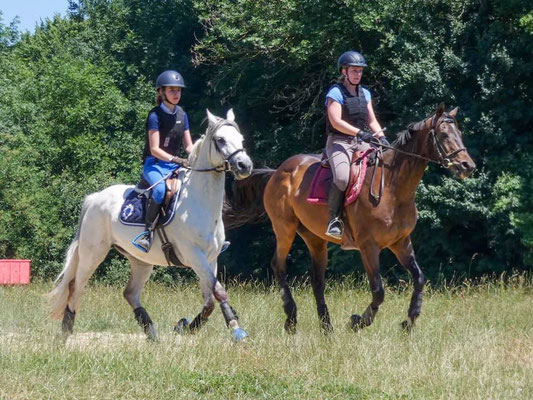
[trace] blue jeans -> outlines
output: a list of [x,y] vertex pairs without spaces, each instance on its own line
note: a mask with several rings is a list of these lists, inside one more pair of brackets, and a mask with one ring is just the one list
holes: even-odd
[[161,179],[177,168],[177,163],[162,161],[152,156],[150,156],[145,159],[142,175],[147,180],[150,186],[160,181],[152,190],[152,197],[157,204],[162,204],[166,192],[165,181]]

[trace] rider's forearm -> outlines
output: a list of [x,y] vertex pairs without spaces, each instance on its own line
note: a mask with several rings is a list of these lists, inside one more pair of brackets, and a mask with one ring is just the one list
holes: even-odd
[[369,126],[371,130],[374,134],[374,136],[379,138],[380,137],[384,136],[383,130],[377,120],[376,120],[369,122]]
[[165,161],[171,161],[174,156],[170,154],[158,147],[156,148],[152,148],[150,149],[151,155],[155,157],[160,160]]
[[332,123],[333,128],[343,133],[353,136],[357,136],[361,129],[359,129],[353,126],[345,121],[341,119],[339,120],[331,120],[331,125]]

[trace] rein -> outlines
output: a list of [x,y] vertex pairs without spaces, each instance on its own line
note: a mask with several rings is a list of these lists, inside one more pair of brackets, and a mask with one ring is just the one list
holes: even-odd
[[[433,144],[437,151],[439,159],[437,160],[419,155],[419,154],[404,151],[392,146],[384,145],[380,142],[374,140],[370,141],[377,146],[376,164],[372,174],[370,188],[370,195],[378,205],[381,199],[384,185],[383,162],[383,148],[390,149],[401,154],[437,164],[447,169],[453,166],[452,159],[461,152],[467,149],[463,147],[455,150],[448,154],[446,152],[436,135],[436,129],[442,122],[452,123],[455,121],[447,116],[440,121],[435,122],[434,117],[432,119],[430,133],[433,143]],[[379,190],[378,194],[375,194],[373,190],[376,175],[376,171],[379,167],[381,170],[381,176]]]
[[451,118],[446,116],[438,125],[433,121],[434,117],[432,117],[432,126],[430,130],[430,134],[433,141],[434,146],[437,150],[439,158],[438,160],[422,156],[418,154],[404,151],[392,146],[384,145],[379,142],[372,141],[372,143],[376,144],[384,148],[389,149],[401,154],[437,164],[444,168],[449,169],[453,164],[451,160],[459,153],[466,150],[466,148],[459,148],[448,154],[446,154],[445,150],[440,142],[437,138],[435,129],[443,122],[447,122],[450,123],[455,121]]

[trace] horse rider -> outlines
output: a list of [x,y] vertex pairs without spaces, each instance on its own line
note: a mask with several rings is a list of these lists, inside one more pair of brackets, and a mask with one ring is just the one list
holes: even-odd
[[[389,144],[375,115],[372,104],[371,92],[360,84],[363,70],[367,65],[363,55],[356,51],[347,51],[338,58],[337,67],[342,75],[338,83],[331,86],[327,92],[325,104],[327,108],[326,129],[327,136],[326,151],[333,174],[333,180],[328,197],[328,207],[330,218],[326,233],[327,236],[341,240],[344,228],[341,217],[344,201],[344,195],[349,182],[350,164],[354,152],[368,150],[373,138],[385,145]],[[374,133],[369,133],[368,128]]]
[[166,70],[159,75],[155,85],[157,93],[156,100],[157,105],[149,113],[146,121],[145,144],[143,156],[143,167],[142,176],[150,185],[154,185],[151,196],[147,200],[145,219],[146,231],[133,240],[133,244],[142,251],[148,252],[151,247],[153,233],[164,198],[166,189],[165,182],[163,178],[180,165],[186,164],[187,160],[178,157],[181,143],[188,154],[192,151],[193,146],[187,113],[178,104],[181,98],[182,91],[186,86],[183,77],[179,72],[172,70]]

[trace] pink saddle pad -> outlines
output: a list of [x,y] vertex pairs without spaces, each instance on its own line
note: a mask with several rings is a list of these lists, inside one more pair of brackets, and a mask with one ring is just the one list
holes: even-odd
[[[368,155],[375,150],[374,149],[370,149],[361,154],[354,154],[354,160],[351,165],[350,176],[350,183],[345,194],[345,206],[356,201],[361,191],[363,184],[368,162]],[[317,169],[312,180],[310,190],[307,201],[312,204],[320,204],[327,205],[328,194],[333,178],[331,168],[320,165]]]

